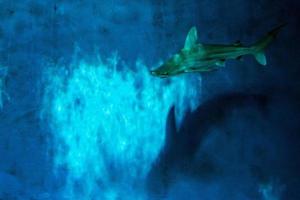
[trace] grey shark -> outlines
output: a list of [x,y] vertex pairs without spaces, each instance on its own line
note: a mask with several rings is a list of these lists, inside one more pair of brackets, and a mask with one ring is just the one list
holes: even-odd
[[272,41],[277,35],[279,31],[286,24],[282,24],[269,32],[263,37],[255,43],[253,45],[247,46],[242,45],[239,41],[233,44],[229,45],[209,44],[205,44],[197,43],[197,31],[196,27],[192,27],[188,33],[185,43],[184,48],[177,53],[166,61],[166,62],[156,69],[151,71],[152,75],[164,78],[177,75],[184,73],[199,72],[207,72],[218,69],[225,66],[225,61],[229,59],[236,59],[240,60],[244,55],[253,55],[260,65],[266,65],[267,63],[265,55],[264,50]]

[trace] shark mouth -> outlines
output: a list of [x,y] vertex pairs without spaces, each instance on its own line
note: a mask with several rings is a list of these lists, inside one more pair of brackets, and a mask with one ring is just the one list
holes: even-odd
[[[192,110],[198,106],[201,86],[201,79],[200,75],[192,76],[188,75],[166,80],[151,76],[147,66],[140,61],[136,62],[135,66],[128,69],[117,55],[112,55],[110,58],[96,61],[92,64],[75,57],[70,67],[49,65],[43,76],[44,82],[43,103],[41,112],[50,129],[52,142],[48,145],[53,155],[53,173],[60,177],[66,177],[62,184],[62,190],[60,196],[73,199],[92,199],[97,196],[97,199],[144,199],[145,195],[144,188],[145,178],[164,143],[165,135],[165,124],[168,112],[171,106],[175,105],[178,124],[187,109]],[[135,67],[138,71],[130,70]],[[118,70],[121,66],[125,70]]]

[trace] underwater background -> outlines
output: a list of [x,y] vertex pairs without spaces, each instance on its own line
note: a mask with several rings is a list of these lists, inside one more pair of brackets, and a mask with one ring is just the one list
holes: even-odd
[[[24,0],[0,0],[0,200],[46,200],[50,199],[127,200],[177,199],[200,200],[300,200],[300,78],[299,34],[300,20],[299,15],[300,1],[258,0],[145,0],[141,1],[57,0],[52,1]],[[246,56],[243,61],[232,60],[226,61],[226,67],[209,73],[192,73],[164,79],[149,75],[149,70],[157,67],[170,56],[182,48],[188,31],[193,26],[197,26],[199,43],[231,44],[239,40],[244,44],[251,44],[273,28],[284,22],[288,23],[266,50],[267,66],[260,66],[252,56]]]

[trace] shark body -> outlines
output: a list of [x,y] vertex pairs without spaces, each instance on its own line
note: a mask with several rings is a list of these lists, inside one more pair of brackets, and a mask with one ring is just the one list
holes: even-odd
[[257,42],[252,45],[248,46],[242,45],[239,41],[233,44],[229,45],[205,44],[197,43],[197,29],[194,27],[191,28],[186,38],[185,44],[183,49],[179,52],[170,58],[162,65],[158,68],[151,71],[151,74],[163,78],[173,76],[184,73],[197,72],[207,72],[218,69],[225,66],[225,61],[229,59],[241,59],[245,55],[249,54],[254,55],[255,59],[262,65],[266,65],[266,58],[264,53],[264,49],[269,45],[274,38],[275,38],[279,31],[285,24],[282,24],[269,32],[262,38]]

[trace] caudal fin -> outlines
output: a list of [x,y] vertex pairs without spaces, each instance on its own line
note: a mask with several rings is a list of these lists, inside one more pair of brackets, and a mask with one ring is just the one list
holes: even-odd
[[264,67],[267,63],[265,54],[263,50],[255,53],[254,54],[255,58],[259,64],[264,65]]
[[258,63],[262,64],[260,65],[265,65],[267,64],[266,57],[264,51],[264,50],[273,40],[277,35],[281,29],[283,27],[287,24],[285,23],[286,24],[281,24],[281,25],[268,32],[268,34],[267,34],[252,46],[253,52],[253,54]]

